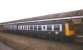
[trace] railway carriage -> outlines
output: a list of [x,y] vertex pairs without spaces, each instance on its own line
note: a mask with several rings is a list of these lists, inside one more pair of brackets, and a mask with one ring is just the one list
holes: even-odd
[[36,37],[46,38],[52,40],[50,39],[57,40],[81,40],[81,39],[83,36],[83,30],[82,32],[83,26],[83,16],[76,16],[72,17],[65,17],[61,18],[49,19],[39,20],[31,21],[19,22],[13,23],[9,23],[4,25],[5,31],[12,32],[16,32],[14,33],[21,34],[30,35]]

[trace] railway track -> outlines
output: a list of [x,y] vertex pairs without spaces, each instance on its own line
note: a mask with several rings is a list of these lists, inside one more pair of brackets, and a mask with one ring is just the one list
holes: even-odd
[[78,46],[74,44],[70,43],[59,42],[53,41],[43,40],[30,37],[27,37],[25,36],[12,34],[0,32],[0,41],[1,41],[6,44],[15,49],[16,50],[83,50],[82,46]]

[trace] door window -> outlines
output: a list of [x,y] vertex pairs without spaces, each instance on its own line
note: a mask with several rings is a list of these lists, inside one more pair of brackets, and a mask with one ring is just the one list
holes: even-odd
[[42,25],[42,31],[47,31],[47,25]]

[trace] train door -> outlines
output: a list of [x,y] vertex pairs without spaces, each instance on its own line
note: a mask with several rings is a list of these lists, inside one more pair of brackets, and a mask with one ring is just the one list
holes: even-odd
[[59,25],[59,23],[55,23],[55,24],[48,25],[51,26],[51,33],[49,35],[49,40],[58,40],[62,37],[62,33],[63,29],[62,26],[64,26],[60,23]]

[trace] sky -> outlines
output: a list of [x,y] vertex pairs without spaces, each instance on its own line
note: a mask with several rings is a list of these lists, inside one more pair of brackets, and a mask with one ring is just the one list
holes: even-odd
[[82,9],[83,7],[83,0],[0,0],[0,23],[10,21],[22,19],[26,18],[30,18],[44,15],[51,14],[59,13],[64,12],[76,10]]

